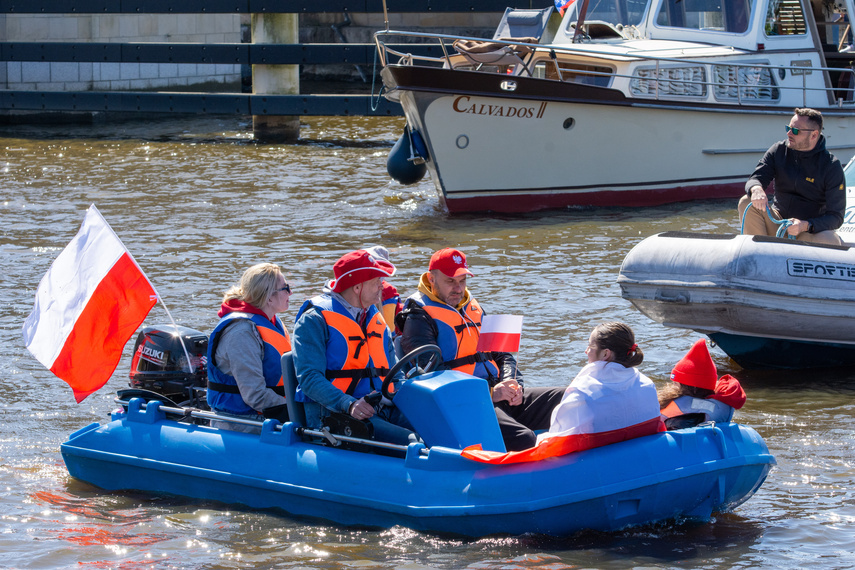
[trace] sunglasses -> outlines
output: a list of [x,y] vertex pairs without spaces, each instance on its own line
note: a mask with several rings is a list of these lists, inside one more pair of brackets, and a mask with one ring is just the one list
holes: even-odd
[[792,127],[788,125],[786,126],[785,127],[787,133],[793,132],[791,133],[794,135],[799,135],[800,132],[811,132],[817,130],[815,129],[809,129],[793,127]]
[[286,292],[289,294],[291,294],[291,290],[290,285],[286,283],[282,288],[277,290],[277,292],[285,291]]

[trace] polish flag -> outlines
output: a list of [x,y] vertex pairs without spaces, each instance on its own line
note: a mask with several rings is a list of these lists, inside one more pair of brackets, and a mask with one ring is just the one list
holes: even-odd
[[515,352],[519,350],[523,317],[515,315],[485,315],[482,320],[479,338],[476,350],[480,352]]
[[565,12],[572,4],[576,0],[554,0],[554,4],[559,13],[563,18]]
[[78,403],[104,385],[109,379],[119,362],[124,346],[157,301],[157,293],[124,245],[93,204],[88,210],[79,232],[54,261],[36,291],[34,310],[23,323],[23,337],[28,350],[53,373],[70,385]]

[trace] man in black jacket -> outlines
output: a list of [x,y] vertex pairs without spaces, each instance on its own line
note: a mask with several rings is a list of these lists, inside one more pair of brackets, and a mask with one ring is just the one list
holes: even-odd
[[843,243],[834,231],[842,225],[846,206],[845,179],[842,165],[826,148],[826,138],[821,134],[823,120],[821,112],[808,108],[797,108],[786,129],[787,140],[775,143],[765,154],[746,184],[746,194],[740,201],[738,207],[740,221],[744,220],[743,234],[775,236],[779,226],[767,216],[768,199],[765,191],[774,180],[775,193],[770,212],[778,219],[786,219],[791,223],[786,232],[800,240],[837,245]]

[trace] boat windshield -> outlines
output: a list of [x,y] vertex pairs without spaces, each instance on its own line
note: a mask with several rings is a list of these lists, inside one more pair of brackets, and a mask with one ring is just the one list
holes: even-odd
[[[585,22],[600,21],[617,26],[640,26],[645,19],[648,5],[657,10],[656,18],[656,26],[742,33],[746,31],[750,20],[752,0],[589,0]],[[572,23],[578,20],[578,14],[581,9],[582,1],[575,1],[571,9],[576,12],[566,19]]]
[[665,27],[688,28],[698,30],[720,31],[734,33],[744,33],[748,28],[751,12],[751,4],[749,0],[664,0],[656,19],[656,25]]
[[[601,21],[616,25],[620,24],[624,26],[637,26],[641,24],[644,18],[648,3],[656,0],[589,0],[589,5],[585,17],[585,21]],[[571,9],[576,13],[567,20],[571,22],[578,20],[578,13],[582,1],[575,1]]]

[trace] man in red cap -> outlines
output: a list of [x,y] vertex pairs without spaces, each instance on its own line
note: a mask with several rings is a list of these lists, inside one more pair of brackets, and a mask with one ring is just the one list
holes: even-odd
[[396,318],[396,325],[402,330],[401,347],[405,353],[428,344],[438,345],[442,351],[444,368],[461,371],[487,380],[507,451],[517,451],[533,447],[536,442],[535,430],[549,429],[552,410],[562,399],[563,388],[523,387],[523,380],[512,354],[501,352],[477,352],[477,347],[483,310],[467,288],[467,278],[473,275],[466,261],[466,256],[457,249],[448,248],[437,251],[431,258],[429,268],[421,277],[417,293],[408,298],[403,311]]
[[389,330],[375,305],[380,302],[383,278],[394,275],[396,269],[391,263],[364,250],[356,250],[341,257],[333,267],[335,278],[324,287],[322,294],[306,301],[298,312],[293,338],[293,349],[298,386],[296,400],[304,403],[308,428],[320,428],[331,412],[345,413],[357,420],[368,421],[374,426],[375,439],[403,445],[416,440],[410,425],[394,406],[379,405],[377,410],[363,397],[380,389],[386,372],[397,362]]

